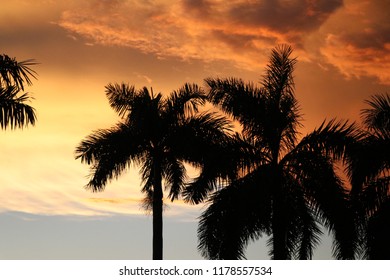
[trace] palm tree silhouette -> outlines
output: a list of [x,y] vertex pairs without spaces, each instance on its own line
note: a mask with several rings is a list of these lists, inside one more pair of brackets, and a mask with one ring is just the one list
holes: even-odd
[[362,226],[363,238],[363,257],[371,259],[390,259],[390,243],[388,239],[390,232],[390,201],[389,197],[390,185],[390,98],[388,94],[380,94],[372,96],[366,103],[370,106],[362,111],[361,115],[365,129],[363,139],[354,145],[350,152],[349,167],[349,174],[352,186],[351,197],[353,204],[357,210],[359,221]]
[[319,240],[321,232],[320,223],[334,234],[334,256],[337,258],[354,259],[357,243],[357,234],[353,220],[353,214],[347,203],[347,193],[340,178],[335,171],[334,160],[343,159],[346,148],[355,142],[358,134],[354,125],[333,121],[325,122],[318,128],[298,141],[301,116],[294,92],[293,72],[296,62],[296,58],[291,58],[292,48],[283,44],[273,50],[260,88],[236,78],[222,79],[207,78],[206,82],[209,87],[209,100],[242,124],[242,136],[253,148],[256,154],[256,159],[241,177],[231,181],[228,186],[214,193],[209,200],[209,206],[201,215],[198,230],[199,243],[198,248],[204,257],[211,259],[236,259],[245,258],[245,248],[250,241],[258,239],[264,233],[270,236],[268,244],[271,248],[270,253],[273,259],[310,259]]
[[11,58],[6,55],[0,55],[0,125],[3,130],[10,126],[11,129],[20,128],[29,124],[35,125],[36,117],[34,108],[25,103],[31,98],[27,92],[19,96],[20,91],[24,91],[24,82],[28,85],[33,85],[30,77],[35,78],[36,72],[29,67],[37,63],[33,60],[28,60],[17,62],[15,58]]
[[[163,209],[163,179],[165,184],[164,188],[169,192],[168,196],[172,201],[179,198],[182,193],[186,193],[187,200],[200,201],[204,198],[206,194],[216,186],[217,178],[229,175],[215,163],[226,158],[233,139],[228,133],[229,123],[227,119],[210,112],[198,113],[199,107],[205,104],[206,97],[202,90],[196,85],[186,84],[177,91],[172,92],[168,97],[164,98],[161,93],[156,95],[145,87],[139,90],[126,84],[109,84],[106,88],[106,92],[110,105],[123,120],[110,129],[97,130],[83,140],[76,149],[76,158],[80,158],[82,162],[92,165],[92,174],[87,187],[93,191],[102,191],[110,180],[115,179],[133,164],[139,166],[143,184],[142,192],[146,194],[146,202],[151,207],[153,214],[153,259],[163,259],[163,239],[162,235],[163,223],[162,217]],[[199,176],[191,181],[187,177],[185,163],[191,164],[201,170]]]

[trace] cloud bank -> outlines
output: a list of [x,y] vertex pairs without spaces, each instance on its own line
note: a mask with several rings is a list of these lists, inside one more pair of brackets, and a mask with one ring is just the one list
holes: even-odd
[[[258,69],[266,62],[269,50],[277,44],[286,43],[293,45],[301,60],[314,58],[305,47],[306,37],[317,32],[323,36],[322,45],[317,45],[317,53],[322,54],[320,59],[335,66],[347,77],[376,76],[383,84],[390,84],[390,76],[386,70],[390,64],[390,30],[388,18],[389,0],[381,1],[368,1],[316,0],[235,0],[231,1],[213,0],[189,0],[173,1],[151,0],[147,1],[127,0],[93,0],[63,12],[58,24],[75,35],[85,38],[88,44],[97,44],[130,47],[145,53],[153,54],[160,58],[175,57],[185,60],[197,59],[209,62],[217,60],[227,60],[234,63],[237,67],[253,70]],[[331,17],[334,26],[326,24]]]

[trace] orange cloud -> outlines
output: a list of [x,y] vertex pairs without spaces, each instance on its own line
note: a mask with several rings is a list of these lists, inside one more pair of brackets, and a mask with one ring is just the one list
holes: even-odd
[[237,0],[228,2],[219,0],[175,1],[132,1],[93,1],[90,7],[81,7],[63,12],[58,24],[73,33],[87,38],[88,43],[125,46],[137,49],[145,53],[152,53],[161,58],[170,57],[178,57],[182,59],[200,59],[204,61],[228,60],[241,68],[252,69],[260,69],[267,60],[269,49],[280,43],[287,43],[294,44],[299,48],[302,44],[304,32],[312,32],[321,26],[331,13],[341,6],[341,0],[328,1],[322,0],[268,1],[249,1]]
[[333,23],[344,27],[337,29],[333,28],[328,30],[325,39],[324,45],[321,49],[321,53],[327,60],[331,64],[335,66],[348,78],[355,77],[370,76],[375,77],[383,84],[390,85],[390,26],[388,18],[390,7],[390,0],[378,1],[354,1],[350,0],[345,2],[345,9],[338,14]]
[[[300,59],[321,63],[325,61],[335,66],[347,77],[376,76],[383,85],[390,83],[386,69],[389,69],[389,55],[390,31],[387,12],[390,8],[390,1],[314,0],[256,0],[246,1],[242,0],[226,1],[217,0],[145,1],[130,0],[128,1],[93,1],[86,7],[73,8],[63,12],[58,24],[72,33],[87,39],[87,44],[117,45],[134,48],[146,53],[151,53],[160,58],[175,57],[183,59],[198,59],[209,62],[217,61],[230,61],[238,68],[257,71],[266,63],[269,50],[277,44],[286,43],[293,45]],[[306,46],[308,36],[316,32],[323,34],[322,46],[317,43],[314,50]],[[334,25],[325,25],[330,18]]]
[[380,48],[364,47],[366,48],[359,47],[345,40],[339,36],[330,34],[328,35],[326,47],[322,48],[323,55],[327,58],[328,62],[335,66],[348,78],[354,77],[357,78],[364,76],[371,76],[375,77],[383,84],[390,85],[390,42],[385,44]]

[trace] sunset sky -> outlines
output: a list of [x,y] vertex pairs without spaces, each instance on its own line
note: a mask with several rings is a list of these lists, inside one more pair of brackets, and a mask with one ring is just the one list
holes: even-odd
[[[230,0],[84,0],[55,1],[47,0],[2,1],[0,12],[0,51],[20,61],[32,58],[40,63],[32,68],[38,73],[38,78],[28,90],[35,98],[31,103],[37,114],[37,124],[21,130],[0,131],[0,259],[151,259],[152,218],[141,209],[140,180],[136,169],[129,171],[118,180],[109,184],[104,193],[92,193],[84,189],[88,179],[89,167],[74,159],[74,149],[82,139],[96,129],[112,127],[119,119],[109,106],[104,93],[104,86],[111,82],[126,82],[137,87],[152,87],[155,92],[169,93],[187,82],[203,84],[203,79],[209,77],[236,77],[255,82],[259,82],[272,47],[284,43],[292,45],[299,62],[295,71],[296,93],[304,117],[302,135],[321,124],[322,120],[335,118],[357,122],[365,100],[373,94],[390,92],[390,0]],[[164,257],[168,259],[200,259],[196,246],[197,219],[205,205],[191,206],[177,200],[174,204],[168,203],[164,215]],[[247,257],[253,259],[269,258],[263,241],[250,247]],[[326,235],[315,257],[325,259],[331,258],[331,242]]]

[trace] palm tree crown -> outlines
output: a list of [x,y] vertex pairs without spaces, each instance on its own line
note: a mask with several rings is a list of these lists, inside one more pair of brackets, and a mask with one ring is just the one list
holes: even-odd
[[10,126],[11,129],[20,128],[29,124],[35,125],[36,117],[34,108],[25,103],[31,98],[27,92],[19,96],[20,91],[24,91],[24,82],[28,85],[32,85],[32,82],[30,78],[36,78],[36,72],[29,67],[37,63],[33,60],[28,60],[20,62],[17,62],[15,58],[11,58],[6,55],[0,55],[0,125],[3,130]]
[[390,189],[390,98],[388,94],[378,94],[365,101],[369,107],[363,110],[361,115],[365,129],[363,138],[357,143],[353,147],[349,152],[349,162],[348,160],[349,175],[352,185],[351,198],[352,204],[355,208],[358,215],[357,223],[361,226],[362,244],[362,257],[372,259],[390,259],[390,243],[388,239],[390,232],[390,225],[388,221],[390,216],[390,201],[389,197]]
[[251,145],[256,157],[240,178],[231,181],[227,187],[213,194],[209,202],[209,206],[201,216],[198,230],[199,240],[199,249],[205,258],[218,259],[236,259],[245,257],[245,248],[250,241],[258,239],[264,233],[272,236],[268,243],[271,247],[270,254],[275,259],[284,259],[295,258],[310,259],[321,235],[320,224],[332,231],[334,236],[334,253],[337,258],[354,258],[356,243],[356,234],[351,212],[346,202],[347,196],[341,180],[334,170],[333,161],[343,157],[346,147],[357,138],[354,126],[334,121],[324,123],[317,129],[303,138],[298,142],[298,129],[301,125],[301,115],[294,91],[293,73],[296,62],[296,58],[290,58],[292,51],[291,47],[283,45],[273,50],[260,88],[236,78],[224,79],[205,79],[209,89],[209,100],[242,124],[242,137]]
[[[201,201],[209,190],[213,189],[216,183],[216,178],[223,176],[223,169],[214,168],[213,164],[219,156],[226,157],[225,152],[232,138],[226,133],[230,127],[227,120],[212,113],[198,113],[199,107],[204,104],[206,97],[198,86],[188,84],[164,98],[162,94],[156,94],[144,87],[139,90],[126,84],[109,84],[106,88],[106,92],[110,105],[122,119],[114,128],[97,130],[80,143],[76,150],[76,158],[80,158],[83,163],[91,164],[92,175],[87,187],[95,191],[103,191],[108,181],[118,178],[123,172],[133,164],[140,167],[140,172],[143,184],[142,192],[146,194],[146,200],[150,203],[153,213],[153,259],[162,259],[162,228],[163,182],[169,198],[173,201],[187,190],[187,196],[191,195],[193,201]],[[185,162],[201,169],[200,175],[191,181],[187,177]]]

